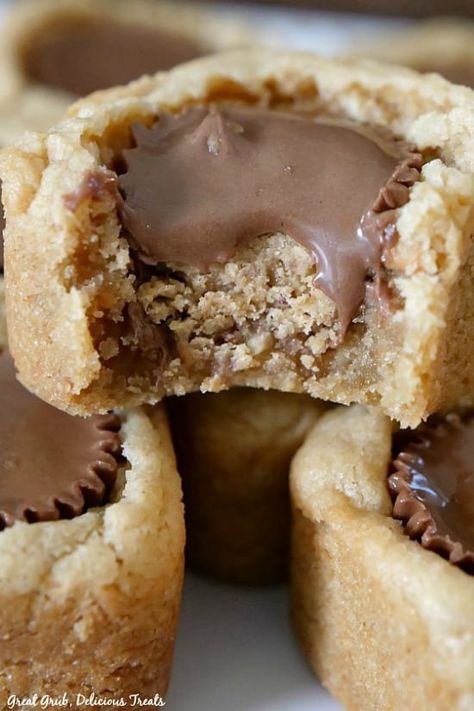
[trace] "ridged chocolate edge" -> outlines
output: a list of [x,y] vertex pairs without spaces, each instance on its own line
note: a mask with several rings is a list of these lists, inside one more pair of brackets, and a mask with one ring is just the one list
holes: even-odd
[[[410,485],[412,475],[410,469],[416,463],[417,455],[402,449],[392,462],[393,471],[388,478],[388,486],[393,502],[393,517],[402,521],[405,533],[412,539],[416,540],[426,549],[437,553],[448,560],[452,564],[462,568],[465,572],[474,575],[474,551],[465,548],[461,542],[453,539],[447,534],[440,534],[430,509],[416,497]],[[446,417],[445,421],[439,421],[432,425],[425,425],[422,434],[415,435],[417,443],[421,444],[429,442],[431,432],[435,432],[452,425],[461,422],[461,418],[454,413]],[[411,445],[408,441],[406,448]]]
[[0,530],[11,526],[17,521],[32,523],[74,518],[82,514],[89,508],[104,505],[108,494],[115,483],[117,477],[121,456],[121,443],[120,434],[121,420],[119,416],[114,414],[99,416],[94,416],[94,425],[98,432],[96,451],[96,457],[86,468],[83,476],[72,484],[68,492],[63,492],[57,496],[45,501],[41,511],[39,512],[26,504],[20,514],[12,516],[0,510]]

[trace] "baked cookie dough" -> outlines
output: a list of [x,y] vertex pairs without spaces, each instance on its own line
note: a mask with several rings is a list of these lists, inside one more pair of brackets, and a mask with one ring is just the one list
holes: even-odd
[[123,707],[134,708],[130,694],[143,698],[165,694],[169,678],[182,585],[184,550],[184,522],[180,484],[164,412],[160,407],[147,414],[140,409],[87,419],[70,417],[35,398],[16,382],[12,360],[5,349],[0,356],[0,437],[2,456],[0,470],[0,708],[7,708],[7,700],[49,696],[54,699],[66,695],[72,707],[79,707],[78,694],[88,698],[92,694],[103,701],[124,699]]
[[[293,612],[297,633],[307,657],[324,684],[348,709],[370,711],[385,709],[468,711],[474,704],[474,577],[446,559],[468,566],[466,555],[458,557],[460,524],[464,516],[466,525],[464,536],[474,545],[472,524],[474,495],[472,422],[468,446],[463,438],[451,439],[452,433],[431,450],[452,456],[452,461],[433,467],[425,431],[405,434],[411,444],[402,446],[391,487],[402,491],[394,510],[387,482],[394,440],[391,421],[378,411],[356,406],[334,410],[321,418],[292,462],[291,495],[294,512],[292,564]],[[415,486],[407,492],[407,476],[400,477],[400,457],[413,470]],[[445,544],[451,536],[451,544],[448,551]],[[431,506],[431,523],[426,508]],[[395,516],[409,524],[406,528]]]
[[245,25],[216,17],[210,9],[198,8],[191,3],[162,0],[59,0],[27,0],[15,3],[7,16],[0,43],[0,64],[2,71],[0,82],[0,144],[5,145],[17,139],[26,130],[45,130],[61,118],[74,98],[115,85],[126,83],[143,75],[170,68],[176,64],[232,46],[249,44],[252,32]]
[[288,575],[290,529],[290,512],[288,482],[290,461],[312,425],[323,411],[323,404],[307,396],[246,388],[237,388],[223,393],[202,395],[197,393],[169,400],[171,423],[179,470],[182,478],[186,516],[187,548],[187,562],[196,570],[225,580],[246,584],[267,584],[286,579]]
[[382,33],[377,41],[371,45],[365,42],[363,48],[355,48],[358,54],[378,60],[408,66],[421,72],[438,73],[454,83],[465,85],[474,88],[474,25],[473,21],[448,18],[437,18],[414,26],[410,29],[398,30],[387,33]]
[[70,117],[45,135],[34,134],[3,153],[1,172],[8,225],[6,230],[7,300],[11,345],[22,382],[42,398],[73,413],[85,414],[160,400],[163,396],[196,390],[217,391],[241,385],[296,392],[344,403],[356,401],[379,405],[390,416],[411,427],[440,406],[474,395],[474,298],[472,290],[474,207],[474,98],[469,90],[404,69],[352,61],[329,61],[306,54],[253,50],[216,55],[81,101],[71,109]]

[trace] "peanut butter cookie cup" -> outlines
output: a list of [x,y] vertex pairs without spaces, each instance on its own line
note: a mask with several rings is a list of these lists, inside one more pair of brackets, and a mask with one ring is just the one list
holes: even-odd
[[45,130],[60,118],[74,99],[97,90],[128,82],[146,74],[153,74],[185,61],[233,46],[249,44],[251,33],[242,23],[216,18],[213,12],[186,2],[177,3],[164,0],[52,0],[25,0],[14,4],[7,16],[0,43],[0,65],[2,69],[0,84],[0,142],[4,145],[18,138],[26,130]]
[[474,704],[474,418],[455,414],[435,418],[416,430],[393,434],[392,422],[378,411],[357,406],[335,410],[321,417],[292,463],[291,494],[294,512],[292,572],[293,610],[297,633],[307,657],[326,687],[350,709],[368,711],[381,709],[436,709],[440,711],[468,711]]
[[96,413],[196,390],[217,391],[241,385],[305,393],[331,401],[373,403],[404,425],[414,426],[436,408],[474,395],[473,343],[474,297],[472,293],[474,205],[474,98],[469,90],[404,69],[350,61],[328,61],[306,54],[251,50],[207,58],[76,103],[67,119],[45,135],[33,135],[4,152],[1,169],[8,226],[6,230],[7,296],[11,345],[22,383],[46,400],[73,413]]
[[465,85],[474,88],[474,22],[468,19],[438,18],[418,24],[410,29],[399,30],[388,33],[382,33],[378,41],[371,45],[365,42],[363,49],[356,48],[357,53],[377,60],[390,62],[411,67],[421,72],[438,73],[453,83]]
[[268,584],[286,579],[288,575],[290,531],[290,511],[288,481],[290,461],[311,427],[324,410],[323,404],[307,396],[237,387],[227,392],[203,395],[196,393],[169,401],[173,436],[184,493],[187,540],[187,562],[196,570],[225,580],[246,584]]
[[84,419],[71,417],[37,399],[17,382],[11,356],[3,348],[0,357],[0,440],[2,455],[0,474],[0,706],[6,708],[8,698],[61,697],[65,693],[73,706],[77,695],[95,695],[103,701],[123,699],[129,709],[129,695],[164,695],[168,685],[183,578],[184,522],[180,485],[163,409],[157,407],[149,416],[141,409]]

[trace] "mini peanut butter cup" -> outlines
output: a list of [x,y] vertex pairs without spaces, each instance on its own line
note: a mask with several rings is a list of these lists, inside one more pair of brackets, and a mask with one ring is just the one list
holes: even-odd
[[410,435],[404,432],[396,443],[396,455],[392,463],[393,470],[388,479],[388,485],[394,502],[392,515],[403,522],[405,532],[425,548],[441,555],[470,574],[474,574],[474,415],[461,416],[453,413],[442,417],[436,417]]
[[374,280],[378,285],[389,276],[383,262],[387,251],[396,239],[396,210],[408,201],[410,187],[419,179],[422,157],[412,147],[377,128],[321,117],[309,117],[251,106],[227,105],[221,109],[215,106],[194,106],[176,115],[162,113],[151,129],[138,124],[131,129],[135,146],[123,152],[125,169],[118,179],[124,203],[120,205],[121,218],[131,244],[144,264],[153,265],[165,262],[188,265],[207,272],[210,265],[229,261],[242,243],[266,234],[284,232],[304,246],[311,254],[316,266],[315,285],[335,302],[343,334],[365,300],[367,283]]
[[2,451],[0,466],[0,530],[19,521],[31,522],[50,521],[78,516],[88,508],[104,504],[116,478],[121,454],[120,419],[117,415],[96,416],[88,418],[72,417],[48,405],[28,392],[16,379],[13,361],[5,350],[0,356],[0,444]]
[[127,83],[143,75],[169,69],[175,65],[193,59],[206,53],[206,49],[200,41],[179,31],[151,26],[139,21],[126,23],[111,16],[82,16],[74,17],[62,16],[59,11],[58,17],[51,19],[24,49],[22,57],[23,70],[30,81],[63,89],[77,96],[83,96],[96,90]]

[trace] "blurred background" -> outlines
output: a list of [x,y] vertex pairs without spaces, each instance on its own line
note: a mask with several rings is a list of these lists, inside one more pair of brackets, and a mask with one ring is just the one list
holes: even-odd
[[403,15],[420,17],[445,14],[449,6],[449,14],[458,14],[471,17],[474,11],[471,0],[454,0],[448,4],[443,0],[313,0],[261,0],[261,4],[291,7],[307,7],[331,11],[363,12],[384,15]]

